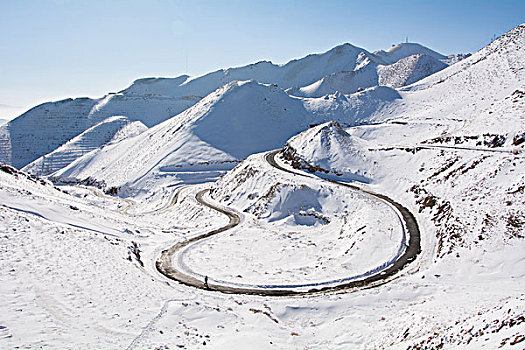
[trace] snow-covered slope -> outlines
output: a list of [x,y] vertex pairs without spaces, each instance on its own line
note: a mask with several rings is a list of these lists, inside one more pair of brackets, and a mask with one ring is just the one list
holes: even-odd
[[0,126],[7,123],[9,121],[5,119],[0,119]]
[[6,163],[21,168],[41,156],[52,151],[81,132],[98,122],[88,117],[91,110],[97,102],[87,98],[79,98],[47,103],[35,107],[0,128],[0,162]]
[[376,122],[389,117],[389,109],[393,102],[401,98],[399,92],[391,88],[383,86],[377,86],[349,95],[344,95],[338,92],[318,98],[307,98],[303,100],[305,107],[313,116],[316,123],[323,123],[330,120],[337,121],[345,125],[353,125],[357,123]]
[[190,97],[182,97],[178,98],[159,96],[110,94],[100,99],[78,98],[46,103],[33,108],[0,128],[0,161],[21,168],[42,156],[52,151],[89,128],[112,116],[125,116],[131,121],[139,121],[147,126],[151,126],[179,113],[195,103],[198,99]]
[[[507,90],[520,85],[525,74],[523,67],[523,53],[525,46],[523,41],[525,25],[520,25],[469,57],[430,77],[423,79],[410,90],[421,90],[433,88],[433,90],[442,92],[451,91],[445,96],[450,96],[459,92],[473,99],[472,91],[479,91],[485,95],[479,98],[481,104],[485,104],[485,97],[492,95],[497,96],[505,95]],[[500,83],[503,85],[497,89],[486,89],[487,86],[495,85]],[[442,101],[441,96],[435,96],[436,100]],[[461,84],[467,84],[462,89]]]
[[105,119],[111,116],[125,116],[132,121],[140,121],[148,127],[153,126],[173,116],[178,114],[196,103],[201,98],[196,96],[174,96],[158,94],[153,94],[146,91],[135,93],[122,93],[110,94],[101,99],[99,99],[90,112],[89,117],[93,119]]
[[391,65],[378,67],[378,84],[384,86],[396,88],[412,84],[447,67],[447,65],[441,61],[431,56],[427,55],[417,54],[401,59]]
[[333,73],[307,86],[296,88],[291,88],[286,91],[292,95],[302,97],[320,97],[337,92],[345,94],[351,94],[375,86],[387,86],[396,88],[411,84],[417,81],[443,69],[449,65],[432,56],[424,54],[418,54],[401,58],[388,65],[380,64],[370,61],[353,71],[344,71]]
[[[106,196],[98,191],[74,187],[56,188],[51,182],[32,177],[14,168],[0,164],[0,236],[2,267],[0,288],[1,302],[0,349],[30,348],[121,349],[140,340],[136,337],[159,312],[175,305],[180,306],[180,300],[192,300],[183,296],[188,290],[160,279],[151,263],[157,254],[156,249],[177,237],[182,240],[187,227],[193,229],[193,224],[187,226],[190,217],[203,219],[200,225],[221,224],[224,220],[213,211],[191,206],[191,199],[183,201],[175,210],[186,211],[182,216],[165,213],[153,213],[147,216],[133,216],[122,213],[123,206],[128,202]],[[193,340],[177,340],[177,344],[184,344],[188,348],[202,345],[203,340],[197,334]],[[182,334],[191,321],[183,321],[173,329]]]
[[91,127],[55,150],[41,157],[24,167],[23,170],[32,174],[40,176],[48,175],[66,166],[83,155],[91,151],[104,145],[120,141],[124,139],[138,135],[148,128],[139,121],[130,122],[128,118],[119,116],[111,117]]
[[287,142],[283,150],[283,157],[292,162],[294,168],[303,169],[313,172],[318,171],[338,180],[369,182],[374,176],[375,163],[369,154],[367,141],[351,136],[343,130],[340,124],[336,122],[329,122],[310,129],[294,137]]
[[299,88],[292,88],[287,90],[288,93],[294,96],[303,97],[320,97],[337,92],[344,94],[351,94],[366,88],[372,87],[378,85],[377,64],[368,64],[364,67],[354,71],[343,71],[330,74],[315,82],[307,86]]
[[102,179],[112,186],[121,186],[125,184],[134,188],[143,190],[171,181],[177,181],[178,177],[187,172],[203,171],[202,167],[219,170],[230,169],[233,162],[241,160],[253,153],[281,147],[289,137],[307,128],[312,121],[301,100],[291,98],[279,87],[247,81],[245,82],[233,82],[220,88],[180,115],[156,126],[136,137],[92,152],[81,158],[56,174],[57,176],[81,178],[90,177]]
[[380,50],[373,53],[385,61],[391,64],[396,62],[407,57],[415,55],[426,55],[432,57],[437,60],[446,61],[448,57],[438,53],[428,48],[416,43],[399,43],[401,44],[394,45],[386,50]]

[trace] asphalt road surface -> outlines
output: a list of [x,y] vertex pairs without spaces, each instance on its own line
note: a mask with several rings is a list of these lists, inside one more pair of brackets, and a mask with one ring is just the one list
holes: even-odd
[[[173,267],[172,262],[176,253],[183,248],[200,240],[228,230],[240,224],[240,217],[235,211],[220,207],[207,202],[202,198],[208,189],[200,191],[196,196],[198,202],[210,208],[220,212],[228,216],[230,222],[225,226],[176,244],[162,252],[156,263],[157,270],[165,276],[186,285],[202,289],[232,294],[245,294],[269,296],[282,296],[305,295],[373,287],[385,283],[411,263],[421,251],[420,240],[420,231],[416,220],[412,213],[405,207],[384,195],[365,190],[351,184],[318,178],[320,182],[325,181],[359,191],[382,200],[398,210],[405,224],[405,228],[409,235],[408,245],[404,253],[389,267],[377,273],[361,279],[352,280],[335,285],[324,286],[320,284],[307,290],[294,288],[292,285],[288,288],[277,288],[257,286],[250,287],[222,285],[211,280],[205,283],[204,278],[200,279],[188,274]],[[309,176],[299,171],[293,171],[280,166],[275,160],[275,156],[280,150],[269,152],[266,156],[266,160],[270,165],[279,170],[301,176]]]

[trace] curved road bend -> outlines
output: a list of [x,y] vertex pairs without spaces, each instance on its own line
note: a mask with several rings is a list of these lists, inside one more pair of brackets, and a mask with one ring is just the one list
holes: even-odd
[[182,186],[177,188],[172,196],[170,200],[166,205],[156,209],[149,211],[137,213],[128,213],[128,211],[131,207],[132,206],[127,207],[124,213],[131,216],[142,216],[154,214],[159,214],[165,212],[174,206],[177,202],[180,195],[181,191],[191,186],[192,185],[185,185],[187,186]]
[[[404,253],[389,267],[378,273],[362,279],[345,282],[335,286],[315,287],[305,291],[301,291],[290,289],[277,289],[251,288],[221,285],[208,282],[208,286],[201,280],[174,268],[171,263],[172,257],[176,252],[184,247],[197,241],[225,231],[238,225],[241,219],[234,211],[216,206],[203,200],[204,195],[209,189],[200,191],[196,196],[197,202],[222,213],[229,217],[229,223],[225,226],[182,242],[178,243],[162,252],[156,263],[157,270],[167,277],[186,285],[206,290],[210,290],[233,294],[246,294],[268,296],[284,296],[305,295],[349,289],[368,287],[372,285],[380,284],[400,271],[417,257],[421,251],[420,242],[420,232],[416,219],[408,209],[386,196],[362,189],[357,186],[332,180],[318,178],[318,179],[357,190],[385,201],[396,208],[400,213],[405,223],[406,229],[409,234],[409,244]],[[267,153],[266,158],[268,163],[279,170],[301,176],[310,177],[309,175],[299,172],[292,171],[280,166],[275,160],[275,156],[280,150]]]
[[106,194],[102,191],[100,189],[91,187],[86,185],[71,185],[72,187],[76,187],[85,190],[90,191],[94,195],[97,197],[106,199],[108,198],[114,201],[119,201],[123,202],[127,205],[126,206],[118,209],[119,214],[120,213],[127,214],[127,210],[133,206],[134,202],[130,200],[118,197],[119,196],[111,196]]
[[127,212],[135,205],[134,201],[116,196],[106,194],[100,190],[96,189],[87,186],[77,185],[73,185],[76,187],[87,190],[91,192],[96,196],[100,198],[108,198],[112,200],[120,201],[126,203],[125,207],[118,209],[118,212],[130,216],[142,216],[154,214],[159,214],[164,212],[168,210],[176,204],[180,195],[181,191],[191,186],[191,185],[182,186],[177,188],[171,198],[169,202],[165,205],[159,208],[152,210],[144,212],[134,213]]

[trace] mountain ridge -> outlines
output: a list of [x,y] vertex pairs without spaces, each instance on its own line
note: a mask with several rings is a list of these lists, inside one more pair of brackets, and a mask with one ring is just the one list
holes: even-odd
[[[256,80],[262,83],[276,84],[283,88],[301,87],[312,83],[328,75],[342,71],[352,71],[372,62],[383,62],[383,59],[364,49],[348,44],[342,44],[322,53],[308,55],[302,58],[293,60],[281,65],[276,65],[268,61],[262,61],[245,66],[220,70],[195,77],[184,75],[174,78],[143,78],[135,80],[131,85],[117,93],[111,93],[99,99],[77,98],[42,104],[31,109],[2,128],[4,137],[0,138],[0,161],[11,164],[20,168],[55,149],[92,126],[111,116],[120,115],[125,116],[132,121],[139,121],[150,127],[179,114],[219,87],[232,81]],[[62,129],[61,133],[53,133],[54,129]],[[40,124],[38,128],[30,126],[36,123]]]

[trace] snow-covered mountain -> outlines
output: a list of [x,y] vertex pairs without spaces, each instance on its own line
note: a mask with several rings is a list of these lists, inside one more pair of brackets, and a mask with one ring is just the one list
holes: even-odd
[[437,60],[445,62],[455,56],[445,56],[434,51],[419,44],[415,43],[399,43],[401,44],[394,45],[386,50],[380,50],[373,53],[382,59],[386,62],[391,64],[396,62],[404,58],[415,55],[426,55],[432,57]]
[[312,172],[318,171],[326,174],[326,176],[340,180],[365,182],[369,182],[371,178],[374,178],[374,167],[376,167],[374,160],[369,154],[367,142],[361,138],[353,137],[344,131],[340,124],[336,122],[329,122],[310,129],[290,139],[283,148],[283,158],[291,162],[294,168],[301,169],[305,169]]
[[5,119],[0,119],[0,126],[7,123],[9,121]]
[[[368,120],[380,120],[381,111],[401,96],[396,91],[387,87],[376,87],[351,95],[338,93],[320,98],[302,99],[290,96],[278,86],[252,81],[241,82],[235,81],[218,89],[178,116],[170,119],[152,128],[137,137],[92,151],[55,173],[54,177],[69,181],[90,178],[105,182],[108,187],[120,188],[122,196],[140,193],[152,195],[159,191],[165,191],[167,185],[182,181],[190,183],[212,180],[251,154],[282,147],[290,137],[314,125],[323,123],[332,118],[342,123],[353,123]],[[194,177],[206,169],[211,177]]]
[[136,191],[144,191],[155,185],[180,181],[180,176],[187,177],[191,174],[204,169],[221,171],[231,168],[236,163],[251,154],[280,147],[291,136],[307,128],[312,122],[311,116],[305,108],[301,100],[289,97],[280,87],[251,81],[239,82],[235,81],[220,88],[177,117],[166,121],[133,138],[93,151],[56,173],[58,177],[83,179],[87,177],[102,179],[110,186],[132,188]]
[[351,94],[375,86],[387,86],[395,88],[411,84],[419,80],[443,69],[448,65],[430,55],[422,54],[417,54],[401,58],[389,65],[380,64],[369,60],[353,71],[344,71],[333,73],[307,86],[296,88],[291,88],[286,91],[294,96],[307,97],[319,97],[336,92],[347,94]]
[[431,56],[418,54],[406,57],[397,61],[391,65],[378,67],[378,85],[387,86],[396,88],[412,84],[447,67],[447,65]]
[[217,88],[233,81],[255,80],[259,82],[276,84],[283,89],[308,85],[327,75],[341,71],[351,71],[367,60],[375,60],[375,56],[364,49],[356,47],[350,44],[343,44],[321,54],[312,54],[300,59],[296,59],[282,65],[278,65],[268,61],[262,61],[242,67],[223,69],[195,77],[184,76],[171,79],[139,79],[121,93],[160,94],[170,96],[206,96]]
[[[335,93],[315,98],[298,98],[285,93],[280,87],[251,81],[249,83],[236,81],[220,88],[180,115],[161,124],[141,137],[136,139],[93,152],[56,174],[59,177],[82,179],[89,177],[103,180],[111,186],[144,191],[147,188],[152,188],[153,181],[147,180],[161,169],[163,179],[180,176],[189,164],[193,166],[207,164],[222,164],[226,162],[239,161],[251,154],[265,150],[282,147],[288,137],[313,125],[335,120],[346,125],[384,119],[385,112],[400,95],[396,90],[385,86],[376,86],[346,96],[334,88]],[[140,168],[140,164],[151,164],[151,167]],[[413,67],[417,67],[420,59],[415,59]],[[177,167],[180,171],[166,171]],[[274,128],[274,122],[278,123],[280,127]],[[144,154],[144,159],[135,155]],[[164,141],[154,143],[159,138]],[[128,159],[121,154],[129,154]],[[168,133],[171,137],[162,136]],[[220,165],[222,171],[225,165]]]
[[[221,70],[196,77],[182,76],[174,78],[150,78],[138,79],[127,88],[117,93],[111,93],[99,99],[79,98],[47,103],[33,108],[0,129],[0,161],[21,168],[42,156],[54,150],[87,129],[112,116],[125,116],[131,121],[140,121],[149,128],[186,110],[198,101],[218,88],[233,81],[255,80],[262,83],[275,84],[284,89],[289,89],[290,93],[307,97],[317,97],[338,92],[349,94],[358,90],[378,85],[380,81],[385,81],[385,85],[398,86],[404,82],[412,82],[443,67],[438,64],[427,64],[425,69],[417,69],[416,65],[399,65],[400,73],[403,78],[396,78],[395,84],[386,79],[381,80],[377,73],[378,65],[391,64],[410,55],[419,54],[430,55],[444,60],[443,56],[419,45],[401,44],[395,54],[387,53],[375,54],[349,44],[343,44],[321,54],[315,54],[280,65],[265,61],[242,67]],[[394,66],[387,74],[393,75]]]
[[0,142],[0,161],[11,164],[16,167],[21,168],[38,158],[52,151],[89,128],[112,116],[125,116],[131,121],[139,121],[148,126],[152,126],[170,117],[179,113],[195,103],[198,99],[190,97],[172,98],[173,97],[137,95],[110,94],[100,99],[79,98],[47,103],[35,107],[20,116],[1,128],[0,132],[3,136]]
[[128,118],[120,116],[114,117],[110,117],[103,121],[89,128],[53,151],[37,159],[24,167],[23,170],[34,175],[43,176],[48,175],[68,165],[78,158],[98,148],[107,144],[111,144],[139,134],[148,129],[141,121],[130,122]]

